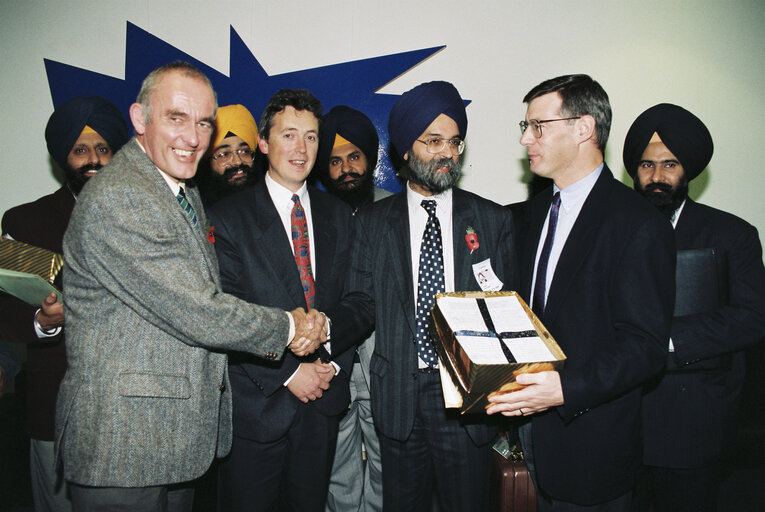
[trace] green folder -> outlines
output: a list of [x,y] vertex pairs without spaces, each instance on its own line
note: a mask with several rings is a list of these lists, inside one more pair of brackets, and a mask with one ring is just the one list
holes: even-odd
[[5,269],[0,268],[0,291],[10,294],[31,305],[39,306],[43,299],[54,291],[58,296],[58,302],[63,302],[63,294],[47,281],[38,275]]

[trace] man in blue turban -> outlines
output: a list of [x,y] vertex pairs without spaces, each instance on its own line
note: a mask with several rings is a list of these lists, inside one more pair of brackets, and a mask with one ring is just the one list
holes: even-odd
[[[33,202],[14,207],[6,212],[2,219],[2,236],[62,254],[63,239],[77,196],[88,179],[99,171],[128,140],[127,125],[118,108],[106,99],[95,96],[74,98],[58,106],[50,117],[45,132],[46,141],[51,157],[65,173],[65,183],[60,189]],[[26,369],[27,379],[27,432],[30,438],[30,458],[32,490],[36,510],[71,510],[71,502],[67,499],[65,486],[56,486],[57,480],[53,464],[54,413],[57,393],[66,368],[63,306],[54,293],[43,300],[39,308],[31,307],[11,297],[0,297],[0,336],[7,341],[25,343],[29,346]],[[55,286],[62,288],[60,273]]]
[[350,278],[350,297],[357,299],[353,306],[332,315],[333,350],[341,350],[335,340],[343,340],[347,333],[365,333],[375,329],[375,346],[370,365],[372,415],[379,434],[383,472],[383,509],[407,511],[430,510],[436,492],[443,511],[488,510],[491,444],[497,432],[482,415],[460,415],[456,409],[445,409],[440,367],[429,332],[431,310],[435,293],[471,290],[511,290],[516,288],[516,265],[511,215],[503,207],[469,192],[453,187],[460,175],[460,163],[465,144],[467,120],[463,99],[452,84],[440,81],[422,84],[403,94],[390,112],[389,133],[394,149],[404,161],[400,173],[408,180],[403,191],[357,211],[357,236]]
[[[626,170],[634,178],[634,188],[672,222],[678,254],[676,310],[672,321],[668,355],[664,371],[648,385],[642,401],[643,467],[636,493],[637,510],[674,511],[714,510],[725,466],[725,449],[734,442],[737,413],[744,377],[744,350],[761,341],[765,327],[765,269],[762,262],[762,249],[756,228],[738,217],[696,202],[688,196],[688,184],[707,167],[713,155],[713,141],[708,129],[700,119],[684,108],[670,104],[659,104],[648,109],[637,118],[627,133],[623,154]],[[709,268],[702,265],[696,270],[684,264],[687,255],[701,250],[714,257],[718,264]],[[712,301],[698,300],[711,295]]]

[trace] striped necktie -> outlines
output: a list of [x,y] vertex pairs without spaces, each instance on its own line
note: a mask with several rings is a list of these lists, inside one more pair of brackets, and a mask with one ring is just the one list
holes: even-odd
[[181,187],[178,194],[177,193],[176,198],[181,206],[187,213],[191,219],[192,223],[196,227],[198,227],[198,223],[196,214],[192,206],[188,201],[185,194],[184,189]]

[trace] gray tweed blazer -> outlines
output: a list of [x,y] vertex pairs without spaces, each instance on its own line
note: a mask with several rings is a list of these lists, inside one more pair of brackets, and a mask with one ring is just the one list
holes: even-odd
[[194,227],[152,162],[133,138],[88,185],[80,195],[64,239],[64,286],[68,368],[58,395],[56,418],[56,453],[67,480],[90,486],[138,487],[162,485],[192,480],[205,472],[215,456],[224,456],[231,446],[231,404],[225,350],[243,351],[271,360],[282,358],[288,336],[289,320],[282,310],[253,305],[221,292],[216,255],[205,235],[206,218],[198,192],[193,186],[187,187],[187,196],[198,214],[199,227]]

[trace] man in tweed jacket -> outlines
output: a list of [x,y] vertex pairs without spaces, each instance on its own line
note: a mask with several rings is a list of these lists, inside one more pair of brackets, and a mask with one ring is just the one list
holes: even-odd
[[70,482],[75,510],[114,510],[121,506],[131,510],[190,510],[194,492],[186,483],[204,474],[214,457],[227,454],[231,441],[231,401],[224,349],[247,352],[269,360],[279,359],[287,346],[299,355],[313,351],[318,344],[309,340],[325,339],[323,321],[298,309],[290,313],[254,305],[222,293],[215,253],[205,231],[206,219],[197,190],[184,181],[192,177],[209,144],[216,109],[214,92],[205,75],[186,63],[172,63],[149,74],[129,115],[137,134],[83,190],[64,239],[64,278],[68,369],[59,392],[56,420],[57,454],[64,466],[64,477]]

